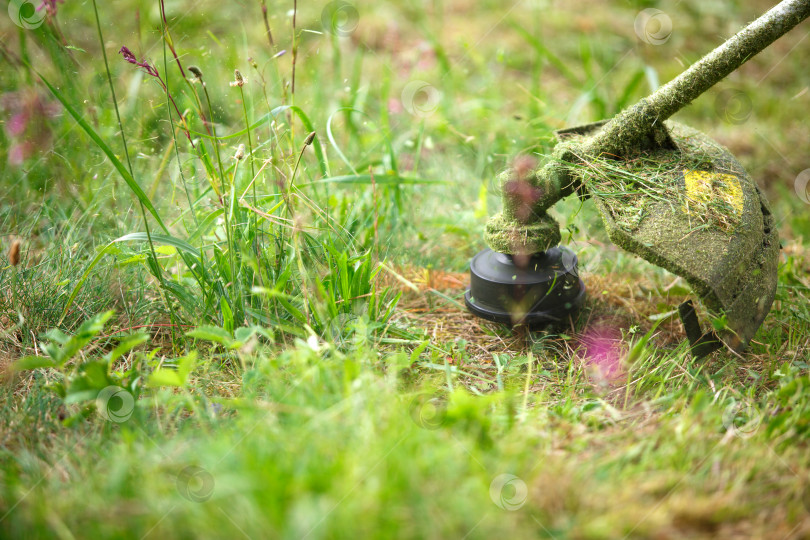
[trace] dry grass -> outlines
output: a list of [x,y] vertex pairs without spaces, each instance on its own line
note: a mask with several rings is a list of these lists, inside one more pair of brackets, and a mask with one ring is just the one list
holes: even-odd
[[[683,280],[677,278],[662,288],[650,278],[628,279],[627,274],[611,273],[601,275],[586,273],[582,276],[588,290],[588,297],[583,310],[563,327],[532,330],[522,327],[510,328],[473,316],[463,306],[463,293],[469,285],[469,275],[465,273],[408,267],[396,270],[413,286],[406,285],[399,279],[385,278],[386,284],[404,293],[395,320],[397,324],[413,328],[424,329],[425,336],[438,343],[445,343],[463,339],[467,341],[467,350],[473,365],[480,367],[492,367],[494,354],[524,355],[537,349],[534,345],[542,339],[545,347],[554,352],[565,351],[565,356],[571,356],[579,352],[587,354],[596,336],[600,342],[607,341],[619,346],[628,332],[645,334],[654,324],[648,317],[659,313],[658,306],[664,304],[674,309],[688,296],[669,292]],[[685,338],[683,327],[678,317],[671,317],[658,327],[656,342],[662,347],[672,347]]]

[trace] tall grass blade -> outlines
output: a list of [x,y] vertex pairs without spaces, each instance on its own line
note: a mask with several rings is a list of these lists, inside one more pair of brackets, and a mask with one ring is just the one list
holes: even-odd
[[120,160],[116,157],[114,153],[98,134],[83,118],[78,112],[51,83],[38,72],[29,66],[37,75],[48,88],[51,93],[56,97],[83,130],[105,154],[128,186],[138,199],[153,216],[161,228],[168,233],[168,229],[148,197],[129,172]]

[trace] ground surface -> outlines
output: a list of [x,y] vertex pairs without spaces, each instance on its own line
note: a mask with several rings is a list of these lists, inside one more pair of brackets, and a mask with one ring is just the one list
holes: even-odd
[[[513,330],[473,318],[462,308],[468,261],[481,247],[484,223],[500,206],[494,178],[521,154],[541,163],[552,147],[554,129],[609,117],[668,80],[770,6],[767,2],[424,2],[281,3],[261,2],[165,1],[169,37],[164,41],[160,1],[99,3],[105,67],[92,2],[69,0],[15,22],[0,12],[0,231],[3,248],[0,258],[0,537],[264,537],[575,538],[655,537],[810,538],[810,285],[807,127],[810,93],[808,22],[799,26],[676,117],[728,146],[768,195],[779,224],[782,247],[776,303],[747,354],[721,350],[698,362],[687,355],[680,322],[664,315],[693,295],[682,280],[610,245],[591,201],[565,200],[551,211],[563,226],[563,241],[579,254],[589,298],[583,311],[565,327],[544,331]],[[113,81],[128,152],[124,151],[107,73]],[[123,45],[161,77],[122,59]],[[653,9],[651,26],[633,27],[643,9]],[[192,74],[191,65],[202,71],[205,88]]]

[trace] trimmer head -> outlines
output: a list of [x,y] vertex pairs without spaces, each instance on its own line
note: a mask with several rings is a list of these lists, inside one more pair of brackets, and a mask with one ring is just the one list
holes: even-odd
[[512,325],[542,326],[565,322],[582,307],[585,297],[585,287],[578,275],[578,263],[576,255],[565,247],[555,247],[529,257],[512,256],[487,249],[480,252],[471,260],[471,285],[464,296],[466,305],[473,314],[486,319]]

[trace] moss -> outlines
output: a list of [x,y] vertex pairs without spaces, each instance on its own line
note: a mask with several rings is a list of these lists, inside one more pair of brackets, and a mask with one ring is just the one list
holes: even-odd
[[529,224],[522,224],[510,219],[505,219],[502,213],[498,213],[490,218],[485,229],[485,241],[491,249],[497,252],[511,254],[531,254],[544,251],[559,244],[561,240],[560,228],[557,222],[550,216],[544,213],[536,217],[536,221]]
[[575,144],[562,143],[555,147],[551,161],[528,176],[525,181],[526,185],[519,189],[509,189],[509,183],[515,181],[511,171],[505,171],[499,177],[504,206],[502,213],[495,216],[487,222],[485,239],[492,249],[504,253],[533,253],[545,250],[558,244],[560,240],[559,226],[545,211],[561,199],[570,195],[580,188],[579,176],[568,167],[567,163],[578,161]]
[[[565,167],[561,167],[555,160],[536,170],[524,180],[531,190],[531,194],[521,190],[509,189],[509,184],[516,181],[509,170],[499,175],[498,180],[503,196],[503,211],[506,219],[517,220],[522,208],[529,204],[534,214],[539,216],[561,199],[573,193],[576,180]],[[536,220],[528,216],[522,220],[525,224]]]

